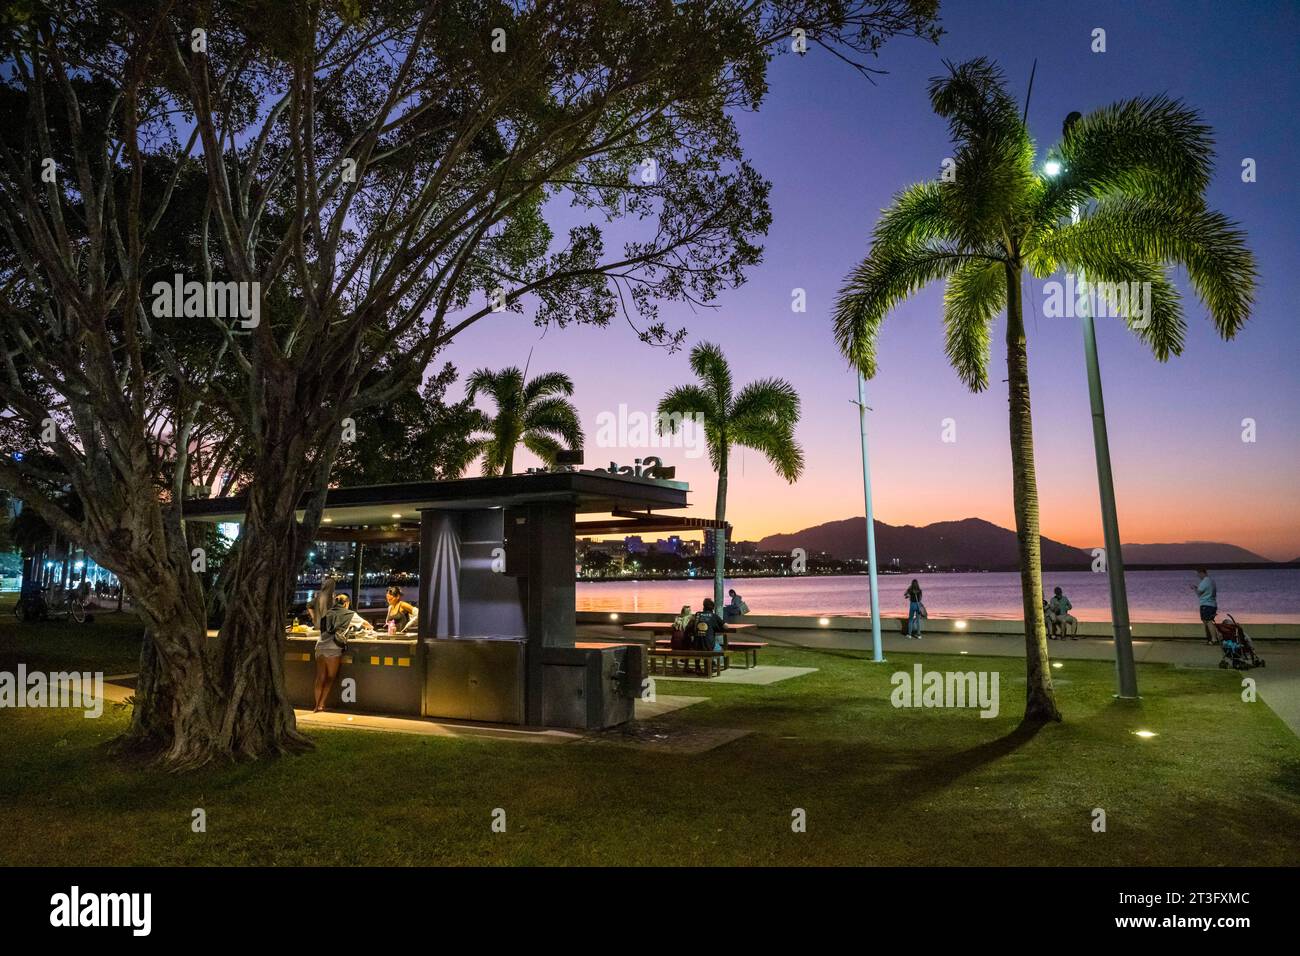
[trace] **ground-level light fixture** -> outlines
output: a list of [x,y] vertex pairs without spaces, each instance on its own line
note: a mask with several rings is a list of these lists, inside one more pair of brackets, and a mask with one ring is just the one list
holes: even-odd
[[1141,738],[1146,739],[1156,737],[1157,733],[1147,730],[1139,730],[1134,732],[1135,735]]
[[1052,665],[1053,668],[1059,669],[1063,667],[1063,664],[1060,662],[1053,662]]
[[619,619],[619,613],[611,613],[609,616],[610,620],[615,621]]
[[821,617],[818,622],[820,626],[828,626],[830,622],[828,617]]
[[965,630],[968,625],[967,621],[963,620],[958,620],[953,623],[956,630]]
[[390,515],[392,518],[397,519],[402,517],[401,513],[394,513]]

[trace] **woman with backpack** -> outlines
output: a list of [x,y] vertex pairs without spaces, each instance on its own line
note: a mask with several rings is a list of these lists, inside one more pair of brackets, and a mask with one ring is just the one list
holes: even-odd
[[908,638],[921,639],[921,621],[923,616],[922,591],[917,579],[913,579],[905,594],[909,602],[907,633]]

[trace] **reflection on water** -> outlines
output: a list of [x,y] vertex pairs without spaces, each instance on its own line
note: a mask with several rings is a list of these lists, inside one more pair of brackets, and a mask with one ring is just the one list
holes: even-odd
[[[862,575],[727,579],[726,587],[740,592],[754,614],[867,616],[869,606],[868,577]],[[917,574],[928,613],[937,618],[1021,619],[1023,615],[1019,574],[1014,572]],[[1220,610],[1254,623],[1300,621],[1300,569],[1230,570],[1211,572],[1217,583]],[[583,611],[622,611],[677,612],[684,603],[698,608],[704,598],[713,596],[711,580],[578,582],[577,609]],[[1125,574],[1132,620],[1136,622],[1198,622],[1197,600],[1189,587],[1196,579],[1191,571],[1132,571]],[[1044,595],[1050,598],[1053,587],[1061,586],[1073,605],[1072,614],[1084,621],[1110,620],[1109,591],[1105,575],[1081,571],[1043,574]],[[883,616],[905,616],[907,605],[903,595],[913,576],[881,575],[878,580]]]
[[[867,616],[869,604],[866,575],[728,579],[726,587],[735,587],[755,614]],[[928,613],[937,618],[1022,619],[1020,577],[1013,572],[918,574]],[[1218,585],[1219,608],[1247,622],[1263,623],[1300,621],[1300,569],[1230,570],[1211,572]],[[712,596],[711,579],[577,583],[577,611],[678,612],[684,603],[699,608],[703,599]],[[1131,571],[1126,574],[1131,619],[1136,622],[1198,622],[1196,598],[1188,586],[1196,580],[1192,571]],[[1061,586],[1073,604],[1072,614],[1084,621],[1110,620],[1109,593],[1105,575],[1085,572],[1044,573],[1044,596],[1051,597],[1053,587]],[[906,575],[879,576],[881,611],[886,616],[906,615],[904,593],[913,577]],[[362,588],[361,607],[384,606],[384,586]],[[314,590],[298,590],[294,601],[308,603]],[[403,588],[406,599],[414,603],[419,589],[412,585]]]

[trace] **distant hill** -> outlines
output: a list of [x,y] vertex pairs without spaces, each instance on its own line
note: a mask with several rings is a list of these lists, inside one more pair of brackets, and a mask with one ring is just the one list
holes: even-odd
[[1252,563],[1266,563],[1270,560],[1246,549],[1227,543],[1195,541],[1191,542],[1160,544],[1124,544],[1123,551],[1125,562],[1136,564],[1185,564],[1199,561],[1208,564]]
[[[1019,567],[1015,532],[982,519],[970,518],[958,521],[939,522],[923,526],[894,526],[876,520],[876,548],[880,566],[887,566],[896,557],[902,565],[931,564],[942,567],[1013,570]],[[811,553],[824,552],[841,559],[865,559],[864,518],[858,517],[825,523],[793,533],[769,535],[758,542],[758,550],[787,552],[799,546]],[[1124,562],[1134,564],[1185,564],[1202,561],[1207,564],[1268,563],[1268,559],[1236,545],[1214,542],[1188,542],[1164,544],[1124,544]],[[1050,569],[1090,569],[1092,562],[1091,550],[1076,548],[1042,536],[1041,549],[1043,566]]]
[[[904,565],[931,564],[943,567],[973,568],[993,570],[1018,568],[1018,553],[1015,533],[982,519],[970,518],[964,520],[933,523],[925,526],[893,526],[876,520],[876,549],[879,562],[883,567],[896,558]],[[791,534],[769,535],[758,542],[758,550],[787,552],[800,546],[811,553],[825,552],[842,559],[865,558],[866,548],[863,517],[825,523]],[[1091,553],[1044,537],[1041,541],[1042,560],[1045,567],[1088,569],[1092,561]]]

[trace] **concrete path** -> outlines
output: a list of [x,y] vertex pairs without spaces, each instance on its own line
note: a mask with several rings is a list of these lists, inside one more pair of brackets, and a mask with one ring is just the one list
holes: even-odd
[[[1247,672],[1256,682],[1261,698],[1300,737],[1300,645],[1293,641],[1255,640],[1256,651],[1268,666]],[[946,633],[912,641],[895,632],[881,635],[885,657],[898,652],[1011,657],[1024,657],[1024,636]],[[771,644],[821,649],[846,649],[870,653],[871,639],[869,632],[822,629],[767,628],[748,633],[746,638],[766,641]],[[1133,640],[1136,662],[1215,668],[1222,655],[1219,647],[1191,640]],[[1078,640],[1049,641],[1049,652],[1054,659],[1114,661],[1113,639],[1082,638]],[[626,634],[616,625],[579,625],[579,634],[589,638],[615,639]]]

